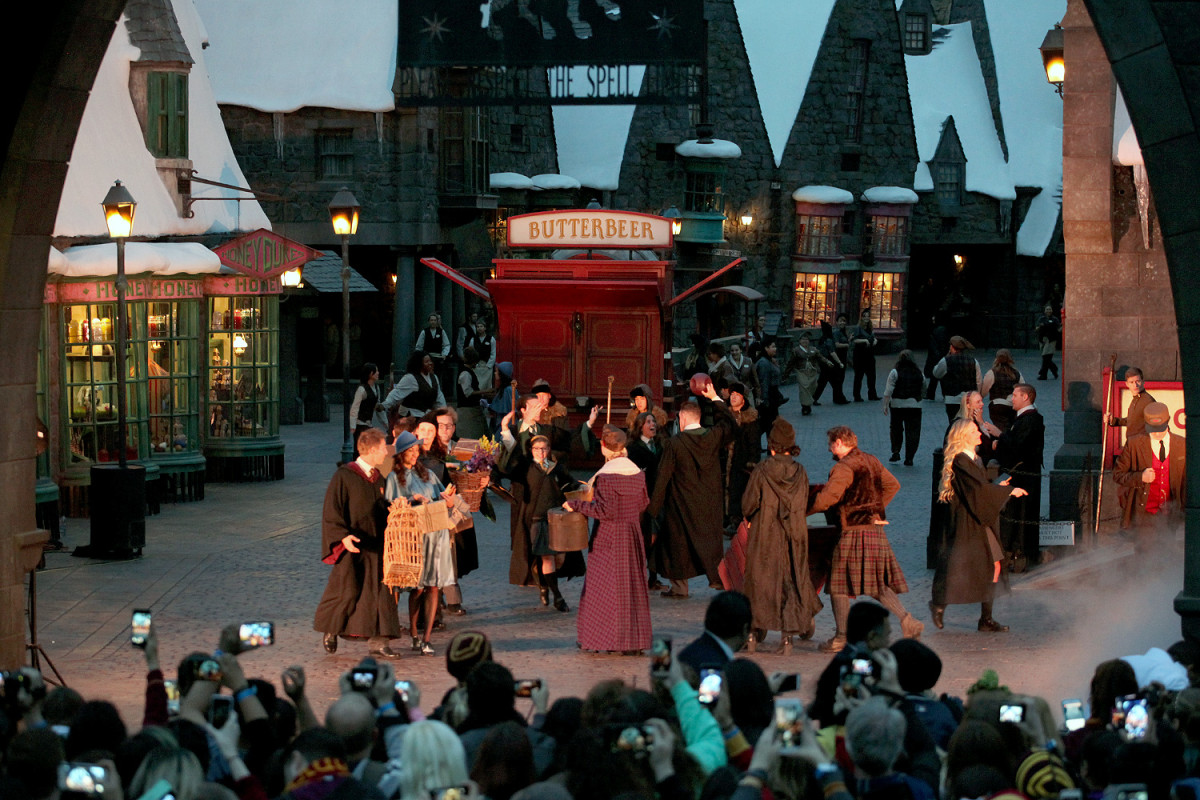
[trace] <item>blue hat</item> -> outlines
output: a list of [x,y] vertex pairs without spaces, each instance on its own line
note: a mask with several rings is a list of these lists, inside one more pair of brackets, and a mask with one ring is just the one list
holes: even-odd
[[396,437],[395,444],[395,452],[399,454],[404,452],[408,449],[419,444],[419,441],[415,435],[408,431],[403,431]]

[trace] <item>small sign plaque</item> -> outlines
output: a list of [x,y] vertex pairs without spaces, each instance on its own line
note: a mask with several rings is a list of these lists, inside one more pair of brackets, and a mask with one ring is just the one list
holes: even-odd
[[1050,521],[1044,520],[1040,522],[1039,539],[1040,546],[1057,546],[1064,545],[1073,546],[1075,542],[1075,523],[1071,521]]

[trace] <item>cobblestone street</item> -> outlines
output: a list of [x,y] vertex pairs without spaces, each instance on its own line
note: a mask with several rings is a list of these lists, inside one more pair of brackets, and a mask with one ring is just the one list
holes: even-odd
[[[336,694],[336,675],[359,661],[366,646],[344,641],[337,656],[326,656],[310,622],[329,569],[318,560],[321,499],[340,447],[340,408],[333,407],[333,422],[282,428],[287,448],[287,479],[276,483],[208,484],[204,502],[163,506],[162,513],[147,519],[147,545],[141,560],[108,563],[52,552],[37,579],[39,640],[67,682],[88,697],[116,701],[131,728],[140,723],[144,669],[142,653],[128,645],[130,609],[151,607],[168,676],[186,653],[215,648],[218,628],[230,622],[269,619],[276,622],[277,645],[243,656],[247,674],[273,678],[290,663],[306,666],[312,700],[319,714]],[[1096,661],[1169,644],[1179,638],[1179,624],[1169,602],[1182,583],[1181,558],[1131,576],[1115,566],[1104,585],[1061,590],[1031,588],[1040,575],[1016,576],[1013,595],[996,601],[996,618],[1012,627],[1011,634],[987,635],[975,632],[976,607],[951,606],[944,631],[933,629],[927,608],[933,571],[924,568],[931,487],[931,451],[940,444],[945,422],[941,400],[924,404],[922,444],[916,467],[890,465],[904,486],[889,511],[889,533],[911,588],[901,599],[927,626],[923,640],[940,653],[945,664],[939,690],[959,694],[988,666],[998,671],[1002,683],[1044,695],[1056,706],[1060,697],[1084,697]],[[553,695],[583,694],[599,679],[617,677],[645,686],[647,669],[643,658],[588,655],[575,648],[575,616],[540,606],[535,591],[507,585],[509,546],[507,507],[497,501],[498,522],[477,519],[482,567],[462,582],[469,616],[448,619],[448,631],[435,634],[436,657],[423,657],[406,649],[395,671],[421,685],[425,710],[433,707],[451,682],[444,669],[443,649],[453,631],[472,628],[488,632],[498,657],[519,678],[547,678]],[[811,482],[823,482],[830,466],[824,432],[834,424],[849,424],[858,434],[863,450],[888,459],[888,421],[874,401],[835,407],[828,395],[812,416],[801,417],[793,385],[783,414],[794,424]],[[651,597],[654,632],[689,641],[698,633],[710,591],[699,577],[692,581],[690,601],[676,602]],[[815,642],[802,642],[790,658],[763,652],[752,657],[767,671],[799,671],[802,676],[801,693],[807,697],[828,657],[817,651]],[[1063,441],[1059,383],[1041,381],[1037,404],[1047,421],[1046,467]],[[69,548],[88,543],[87,520],[68,520],[66,538]],[[1035,351],[1017,352],[1018,365],[1027,377],[1035,375],[1038,357]],[[827,638],[834,628],[828,604],[818,619],[817,640]],[[564,594],[574,610],[583,584],[577,579],[565,584]],[[879,357],[880,389],[894,358]],[[779,635],[774,632],[763,649],[775,650]],[[977,353],[985,371],[993,354]],[[1048,480],[1042,493],[1048,508]]]

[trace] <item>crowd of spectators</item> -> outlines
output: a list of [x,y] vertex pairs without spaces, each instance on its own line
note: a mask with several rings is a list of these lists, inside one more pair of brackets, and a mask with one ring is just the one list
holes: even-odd
[[88,797],[109,800],[460,800],[477,797],[498,800],[653,798],[660,800],[925,800],[933,798],[1195,800],[1200,780],[1200,688],[1195,688],[1200,648],[1188,642],[1095,666],[1086,708],[1061,727],[1046,700],[1006,686],[989,670],[961,699],[937,692],[942,660],[914,638],[892,642],[892,615],[876,603],[861,600],[851,608],[846,647],[834,656],[816,683],[807,710],[799,700],[809,690],[796,674],[765,674],[754,661],[736,656],[752,630],[748,600],[727,591],[714,598],[700,636],[691,643],[656,642],[651,654],[648,690],[615,679],[600,682],[584,697],[552,697],[546,678],[516,681],[483,632],[461,631],[446,648],[447,690],[433,709],[423,714],[419,687],[396,679],[390,662],[366,659],[339,678],[339,696],[319,719],[307,698],[304,668],[291,666],[275,681],[247,678],[239,661],[238,626],[224,629],[215,653],[192,653],[178,663],[173,696],[159,661],[159,643],[152,626],[145,642],[147,681],[141,730],[131,733],[115,706],[60,686],[48,691],[39,673],[29,667],[3,675],[0,799],[33,800]]

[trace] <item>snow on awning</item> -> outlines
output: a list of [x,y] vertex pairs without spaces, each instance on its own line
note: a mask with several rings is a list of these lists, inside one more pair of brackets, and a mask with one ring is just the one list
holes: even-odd
[[[1016,192],[994,123],[989,99],[972,33],[971,22],[933,28],[933,50],[927,55],[905,56],[909,90],[920,162],[926,163],[934,158],[946,124],[952,117],[966,160],[965,189],[1003,200],[1015,200]],[[922,184],[914,174],[914,186]]]
[[[552,113],[559,170],[578,178],[582,186],[602,190],[617,190],[629,132],[636,106],[632,105],[561,105],[552,107]],[[570,67],[575,76],[570,82],[577,92],[586,92],[589,82],[586,66]],[[646,66],[629,66],[629,91],[635,95],[639,92]]]
[[538,190],[572,190],[581,188],[581,184],[579,180],[568,175],[546,173],[533,176],[531,180],[533,189]]
[[807,0],[803,2],[765,2],[761,0],[735,0],[734,4],[746,51],[764,125],[771,147],[776,167],[781,166],[785,149],[804,98],[809,80],[836,0]]
[[865,190],[862,195],[862,200],[868,203],[898,205],[918,203],[919,197],[913,190],[898,186],[876,186]]
[[195,6],[209,34],[205,55],[218,103],[245,106],[269,113],[289,113],[306,106],[370,112],[392,111],[396,105],[392,88],[396,75],[398,8],[397,0],[355,0],[349,13],[332,13],[336,7],[323,3],[298,3],[293,0],[195,0]]
[[675,150],[677,155],[687,158],[703,158],[726,159],[739,158],[742,154],[741,148],[735,142],[719,139],[713,139],[707,142],[701,142],[695,138],[676,145]]
[[[222,265],[216,253],[201,244],[193,242],[128,242],[125,248],[125,273],[131,275],[147,273],[161,275],[188,274],[215,274],[222,271]],[[52,247],[48,265],[48,272],[68,277],[91,277],[116,275],[116,243],[105,243],[74,247],[56,257]]]
[[521,173],[507,172],[500,173],[492,173],[489,177],[489,188],[500,190],[505,189],[516,190],[525,190],[533,187],[533,180]]
[[806,185],[795,190],[792,194],[793,201],[817,204],[839,204],[846,205],[854,202],[854,194],[838,187],[821,185]]

